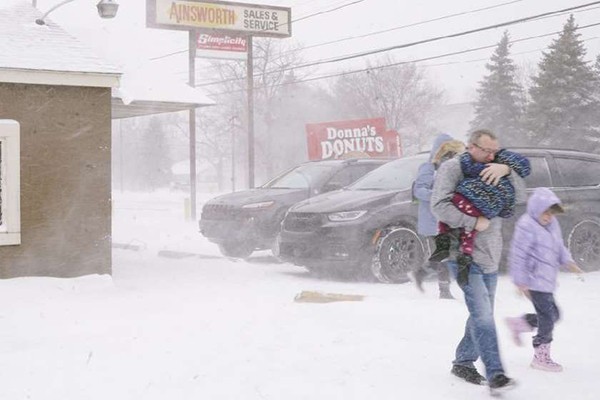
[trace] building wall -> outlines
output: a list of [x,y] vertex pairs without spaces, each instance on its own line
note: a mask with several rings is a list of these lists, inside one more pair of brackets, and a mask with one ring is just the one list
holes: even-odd
[[94,273],[111,274],[111,93],[109,88],[96,88],[0,83],[0,119],[15,119],[21,126],[21,246],[0,246],[0,277],[38,276],[71,277]]

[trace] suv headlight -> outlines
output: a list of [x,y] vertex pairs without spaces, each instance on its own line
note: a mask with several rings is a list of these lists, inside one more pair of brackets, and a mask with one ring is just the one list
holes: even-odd
[[333,222],[343,222],[355,220],[366,214],[367,210],[359,210],[357,211],[348,211],[342,212],[332,213],[328,215],[328,219]]
[[267,208],[271,206],[276,202],[273,201],[266,201],[264,202],[260,202],[247,204],[242,206],[243,209],[263,209]]

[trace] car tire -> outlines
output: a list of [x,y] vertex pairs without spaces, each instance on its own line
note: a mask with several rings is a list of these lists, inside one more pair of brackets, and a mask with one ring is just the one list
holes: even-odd
[[241,242],[226,242],[218,244],[220,252],[225,256],[229,257],[246,259],[252,254],[255,248],[252,244]]
[[583,220],[574,226],[568,236],[567,243],[570,251],[576,264],[582,269],[587,272],[598,270],[600,267],[600,222],[593,220]]
[[404,283],[410,281],[409,273],[417,269],[424,263],[426,256],[426,251],[424,243],[416,232],[410,228],[396,226],[388,228],[382,231],[377,241],[375,253],[372,260],[371,267],[371,272],[379,282],[386,283]]

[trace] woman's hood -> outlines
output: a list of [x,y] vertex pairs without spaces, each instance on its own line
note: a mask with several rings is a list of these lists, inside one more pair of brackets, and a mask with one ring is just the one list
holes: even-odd
[[449,141],[453,140],[453,139],[449,134],[443,133],[436,137],[432,146],[430,153],[429,161],[432,162],[434,157],[440,148],[443,143]]

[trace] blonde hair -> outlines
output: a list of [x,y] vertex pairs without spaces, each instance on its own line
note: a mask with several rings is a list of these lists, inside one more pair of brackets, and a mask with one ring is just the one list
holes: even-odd
[[465,152],[465,147],[464,143],[458,140],[448,140],[450,141],[443,142],[440,146],[438,150],[435,154],[432,160],[433,164],[439,164],[446,155],[452,154],[452,156],[461,153]]

